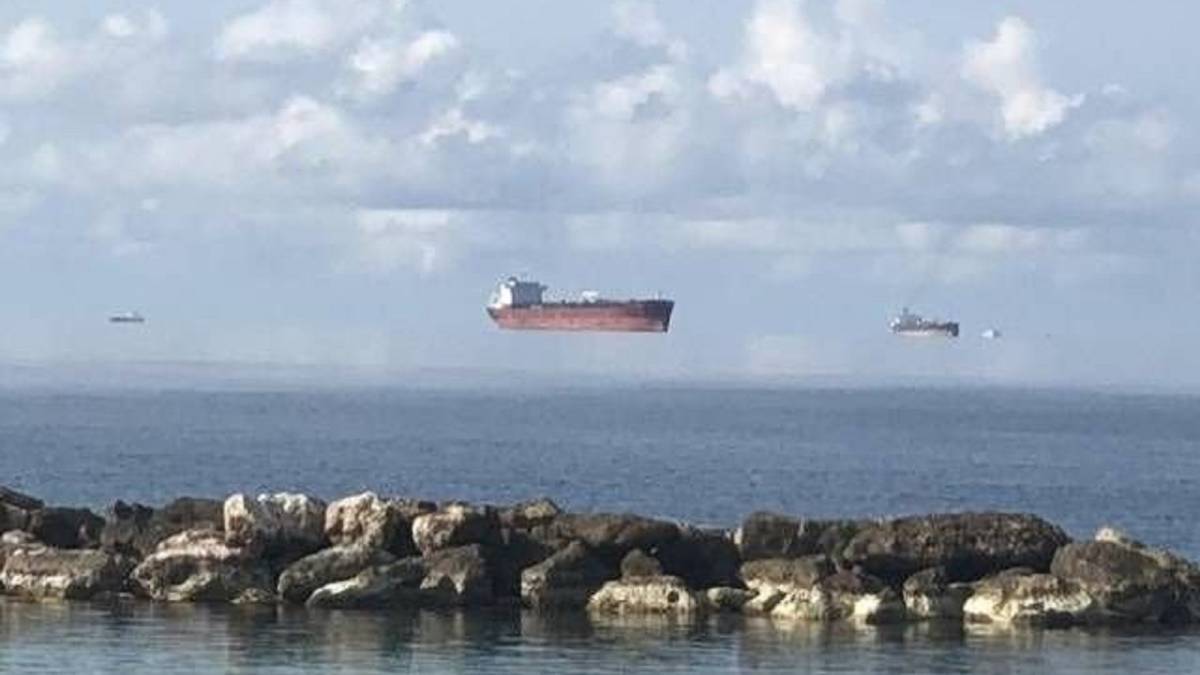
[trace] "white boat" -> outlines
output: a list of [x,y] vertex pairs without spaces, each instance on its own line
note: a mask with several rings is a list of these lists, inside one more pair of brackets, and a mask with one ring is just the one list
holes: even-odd
[[145,323],[145,319],[142,315],[135,311],[118,313],[109,316],[108,322],[116,324],[140,324]]
[[919,315],[911,312],[906,306],[902,312],[891,320],[889,327],[894,334],[905,336],[922,337],[959,337],[959,324],[954,322],[926,319]]

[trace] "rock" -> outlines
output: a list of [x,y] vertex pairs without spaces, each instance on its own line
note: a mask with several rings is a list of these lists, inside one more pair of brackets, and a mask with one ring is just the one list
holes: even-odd
[[412,521],[418,516],[435,510],[436,506],[432,503],[381,499],[372,491],[333,502],[326,510],[324,530],[325,536],[335,545],[363,545],[384,550],[401,557],[411,556],[417,552],[412,536]]
[[626,553],[634,549],[654,550],[679,539],[681,534],[679,526],[673,523],[629,514],[564,514],[555,519],[549,527],[553,537],[564,540],[576,540],[585,543],[595,555],[611,565],[617,566]]
[[68,549],[95,548],[100,545],[100,536],[104,526],[104,520],[87,509],[51,507],[32,512],[27,530],[40,541],[51,547]]
[[512,529],[529,530],[535,527],[546,525],[550,523],[562,513],[561,508],[553,501],[545,497],[519,503],[500,510],[499,515],[500,521],[503,527]]
[[787,593],[797,590],[809,588],[821,580],[833,574],[836,570],[828,558],[822,554],[793,559],[763,559],[751,561],[742,565],[740,573],[741,579],[748,588],[763,591],[777,589]]
[[1089,595],[1095,603],[1093,620],[1108,623],[1145,622],[1167,623],[1193,621],[1194,617],[1190,601],[1200,575],[1192,564],[1167,552],[1150,549],[1140,543],[1124,537],[1106,536],[1101,541],[1069,543],[1058,550],[1051,565],[1051,572]]
[[967,622],[1005,624],[1044,627],[1061,627],[1089,622],[1095,611],[1095,604],[1092,598],[1077,585],[1049,574],[1035,573],[1006,572],[984,579],[974,585],[972,595],[964,604],[964,617]]
[[688,526],[681,526],[679,538],[665,541],[654,548],[651,553],[661,563],[664,573],[682,578],[691,588],[702,589],[717,586],[737,586],[741,583],[738,575],[741,562],[741,556],[733,540],[725,531],[705,530]]
[[287,563],[320,549],[325,543],[324,533],[326,504],[320,500],[303,494],[280,493],[272,495],[259,495],[256,500],[239,493],[229,497],[224,504],[224,525],[226,541],[230,546],[261,551],[265,557]]
[[451,503],[436,512],[418,516],[412,522],[412,538],[418,550],[425,556],[440,550],[474,544],[500,544],[501,536],[499,519],[495,510],[489,507],[478,507],[463,503]]
[[914,573],[928,567],[943,567],[951,581],[973,581],[1008,568],[1026,566],[1041,572],[1047,570],[1056,550],[1070,540],[1061,529],[1035,516],[1024,514],[987,513],[964,513],[903,518],[875,524],[860,531],[848,544],[843,554],[848,563],[861,566],[865,571],[896,585]]
[[199,529],[212,530],[223,530],[223,503],[216,500],[184,497],[177,499],[158,509],[138,504],[129,504],[118,500],[109,508],[104,529],[101,534],[101,545],[105,549],[142,557],[152,554],[159,543],[168,538],[183,531]]
[[828,622],[851,620],[868,624],[883,624],[903,621],[906,617],[904,604],[894,591],[876,578],[849,571],[842,571],[826,577],[806,589],[799,589],[785,595],[770,611],[771,616],[794,620]]
[[489,547],[489,560],[494,582],[494,593],[498,599],[518,599],[520,595],[522,571],[542,562],[566,546],[566,544],[550,543],[537,539],[525,530],[517,529],[503,528],[501,534],[501,543],[497,546]]
[[714,587],[705,591],[700,598],[708,611],[719,612],[739,612],[757,595],[756,591],[727,587]]
[[261,588],[249,588],[241,593],[231,601],[232,604],[244,606],[259,605],[273,605],[277,603],[278,599],[276,595],[265,589]]
[[969,583],[952,583],[943,568],[930,568],[908,578],[903,585],[903,596],[906,609],[910,618],[924,620],[962,619],[964,604],[971,594],[973,589]]
[[118,593],[124,589],[127,576],[133,565],[132,561],[125,557],[95,550],[59,549],[42,546],[16,548],[6,557],[0,577],[0,584],[8,594],[34,599],[89,600],[106,593]]
[[40,500],[0,485],[0,532],[27,529],[33,512],[44,508],[44,503]]
[[627,554],[621,562],[621,574],[623,579],[632,579],[652,577],[657,577],[663,574],[662,566],[659,561],[639,549],[635,549]]
[[735,534],[734,539],[744,561],[773,558],[793,558],[819,554],[824,554],[835,560],[840,558],[841,550],[864,525],[861,521],[800,519],[768,512],[755,512],[746,518]]
[[580,542],[572,542],[569,546],[536,565],[524,570],[521,579],[521,598],[525,605],[536,609],[581,608],[585,606],[592,594],[606,582],[616,576],[616,570],[603,562],[585,545]]
[[249,590],[257,588],[270,594],[272,586],[270,572],[248,549],[230,546],[222,533],[214,530],[189,530],[173,536],[160,543],[155,552],[142,561],[134,570],[131,578],[135,592],[155,600],[177,602],[228,602]]
[[422,594],[420,586],[426,575],[426,564],[421,558],[411,557],[387,565],[369,568],[350,579],[325,585],[313,592],[305,604],[311,608],[336,609],[377,609],[420,606]]
[[493,600],[493,585],[483,548],[477,544],[456,548],[439,550],[425,557],[426,574],[420,585],[422,592],[421,600],[424,605],[440,607],[475,606],[491,604]]
[[697,596],[677,577],[663,575],[620,579],[607,582],[590,599],[587,605],[588,610],[596,613],[621,615],[656,614],[693,615],[702,611],[703,605]]
[[278,596],[287,602],[304,603],[319,587],[352,578],[368,568],[385,565],[395,562],[394,556],[381,549],[358,543],[359,544],[335,546],[304,557],[288,566],[280,576],[277,586]]

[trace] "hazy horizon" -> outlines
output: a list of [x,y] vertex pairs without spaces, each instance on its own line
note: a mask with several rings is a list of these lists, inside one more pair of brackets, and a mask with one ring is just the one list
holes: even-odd
[[[12,381],[93,370],[118,379],[131,366],[236,371],[281,369],[387,381],[414,372],[521,373],[533,378],[594,374],[637,380],[899,383],[1200,390],[1197,254],[1200,250],[1200,144],[1190,122],[1200,110],[1200,96],[1175,67],[1200,54],[1189,33],[1200,9],[1163,0],[1136,5],[1106,0],[1079,6],[1030,0],[948,6],[931,0],[582,1],[514,0],[502,7],[461,0],[221,0],[195,5],[106,0],[85,5],[14,0],[0,8],[0,145],[10,159],[0,173],[1,374]],[[496,330],[482,310],[493,285],[508,274],[528,274],[564,294],[592,288],[619,297],[664,293],[678,304],[667,336],[511,334]],[[904,306],[963,324],[959,340],[901,340],[887,333],[887,319]],[[106,316],[134,309],[148,317],[144,326],[111,326]],[[1004,333],[999,341],[979,337],[989,327]]]

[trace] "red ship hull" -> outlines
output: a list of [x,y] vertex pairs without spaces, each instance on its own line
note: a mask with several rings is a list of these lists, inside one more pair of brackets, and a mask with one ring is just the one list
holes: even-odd
[[519,307],[492,307],[487,310],[492,319],[503,329],[514,330],[572,331],[641,332],[664,333],[668,331],[674,304],[671,300],[636,300],[624,302],[551,303]]

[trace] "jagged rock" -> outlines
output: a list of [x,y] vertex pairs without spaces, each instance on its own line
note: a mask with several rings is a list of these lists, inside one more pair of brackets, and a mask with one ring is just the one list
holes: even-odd
[[421,604],[422,592],[420,586],[426,575],[426,562],[418,557],[411,557],[387,565],[369,568],[350,579],[325,585],[313,592],[305,604],[311,608],[338,609],[377,609],[403,607],[417,607]]
[[535,609],[581,608],[586,605],[591,595],[606,582],[616,576],[616,570],[602,561],[585,545],[579,542],[572,542],[566,548],[523,572],[521,579],[521,597],[524,604]]
[[243,494],[236,494],[228,498],[224,505],[224,525],[226,542],[231,546],[261,551],[265,557],[287,563],[320,549],[325,542],[324,531],[326,506],[323,501],[303,494],[280,493],[272,495],[260,495],[254,500]]
[[478,507],[463,503],[451,503],[436,512],[418,516],[412,522],[412,538],[418,550],[424,555],[428,555],[439,550],[475,544],[498,544],[501,540],[500,522],[496,511],[489,507]]
[[621,574],[623,579],[632,579],[662,576],[663,572],[662,566],[658,560],[639,549],[635,549],[627,554],[621,562]]
[[841,520],[799,519],[784,515],[767,512],[755,512],[746,518],[740,528],[735,532],[734,540],[744,561],[774,558],[793,558],[822,554],[836,560],[840,558],[841,550],[864,525],[861,521]]
[[911,619],[961,619],[963,615],[963,607],[973,590],[971,584],[951,582],[943,568],[931,568],[918,573],[908,578],[903,585],[903,596],[906,609]]
[[44,504],[41,500],[5,487],[0,486],[0,532],[15,530],[27,530],[33,512],[44,508]]
[[786,594],[770,611],[771,616],[795,620],[828,622],[850,620],[871,624],[902,622],[906,617],[904,604],[894,591],[876,578],[847,571],[842,571],[826,577],[805,589],[799,589]]
[[506,528],[526,530],[549,524],[562,513],[561,508],[553,501],[544,497],[533,500],[522,502],[500,510],[499,515],[501,524]]
[[230,602],[235,605],[273,605],[277,603],[278,599],[276,595],[265,589],[259,588],[249,588],[242,592]]
[[394,556],[381,549],[360,543],[352,545],[335,546],[304,557],[288,566],[280,576],[277,586],[278,597],[290,602],[303,603],[320,587],[354,577],[367,568],[381,566],[395,562]]
[[223,530],[223,503],[216,500],[185,497],[174,500],[158,509],[138,504],[130,504],[120,501],[113,504],[108,511],[105,525],[101,535],[101,545],[105,549],[142,557],[152,554],[159,543],[168,538],[183,531],[200,529],[213,530]]
[[89,510],[77,508],[48,507],[32,512],[27,530],[40,541],[51,547],[67,549],[94,548],[99,546],[101,532],[104,526],[104,520]]
[[1079,587],[1095,601],[1093,620],[1111,623],[1136,622],[1189,622],[1199,618],[1194,613],[1193,600],[1200,574],[1194,565],[1165,551],[1156,550],[1109,530],[1102,530],[1097,541],[1071,543],[1059,549],[1051,565],[1051,572],[1056,576]]
[[719,612],[739,612],[757,595],[756,591],[727,587],[714,587],[705,590],[701,598],[703,603],[708,611]]
[[874,524],[864,529],[854,537],[843,552],[847,562],[861,566],[866,572],[896,584],[919,570],[931,567],[943,567],[951,581],[973,581],[1008,568],[1026,566],[1046,572],[1056,550],[1070,540],[1060,528],[1032,515],[997,513],[962,513],[903,518]]
[[679,538],[665,541],[651,550],[652,555],[661,563],[664,573],[682,578],[691,588],[702,589],[717,586],[740,586],[739,569],[742,561],[737,547],[731,537],[724,531],[707,530],[681,525]]
[[488,605],[493,601],[493,585],[483,547],[476,545],[440,550],[425,557],[426,574],[420,585],[422,604],[440,607]]
[[105,593],[117,593],[123,590],[126,578],[133,565],[132,561],[125,557],[95,550],[59,549],[42,546],[23,546],[13,550],[6,558],[0,577],[0,584],[8,594],[37,599],[88,600]]
[[436,510],[436,504],[403,500],[383,500],[371,491],[330,503],[326,511],[324,531],[327,538],[335,545],[362,545],[385,550],[398,556],[410,556],[417,552],[412,536],[412,521],[418,516]]
[[1076,584],[1049,574],[1035,573],[1031,575],[1018,570],[994,575],[974,584],[972,595],[963,606],[964,617],[967,622],[1006,624],[1046,627],[1058,627],[1091,622],[1096,608],[1094,600]]
[[189,530],[173,536],[160,543],[155,552],[142,561],[134,570],[131,578],[135,592],[155,600],[175,602],[227,602],[256,587],[270,594],[272,585],[270,573],[264,564],[247,549],[230,546],[222,533],[214,530]]
[[808,588],[834,573],[836,569],[825,555],[813,555],[794,559],[761,559],[743,563],[740,572],[741,579],[748,588],[762,591],[781,590],[785,593]]
[[703,607],[698,597],[677,577],[662,575],[658,576],[627,578],[607,582],[590,599],[587,605],[589,611],[605,614],[625,615],[630,614],[664,614],[691,615],[702,611]]
[[596,555],[611,565],[617,565],[626,553],[634,549],[655,550],[680,538],[681,534],[679,526],[673,523],[629,514],[564,514],[555,519],[548,527],[552,536],[564,540],[576,540],[585,543]]
[[501,544],[489,548],[490,552],[489,560],[494,582],[494,591],[497,598],[514,600],[520,597],[522,571],[542,562],[567,545],[563,543],[551,543],[535,538],[526,530],[505,528],[501,531]]

